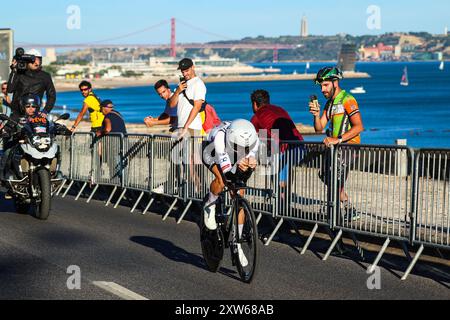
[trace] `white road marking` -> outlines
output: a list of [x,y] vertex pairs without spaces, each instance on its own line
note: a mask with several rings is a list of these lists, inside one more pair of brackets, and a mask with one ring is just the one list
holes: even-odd
[[94,281],[93,284],[98,287],[102,288],[102,289],[111,293],[123,299],[128,300],[148,300],[150,299],[144,297],[121,286],[113,282],[98,281]]

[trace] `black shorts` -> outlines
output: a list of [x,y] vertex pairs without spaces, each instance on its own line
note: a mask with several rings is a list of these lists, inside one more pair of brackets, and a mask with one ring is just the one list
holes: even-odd
[[[358,157],[356,154],[350,155],[341,151],[343,150],[338,150],[337,155],[337,182],[338,188],[344,187],[346,181],[351,167]],[[329,187],[331,187],[331,177],[332,171],[331,173],[332,168],[331,163],[331,149],[326,149],[324,156],[324,161],[319,173],[319,177],[323,183]]]

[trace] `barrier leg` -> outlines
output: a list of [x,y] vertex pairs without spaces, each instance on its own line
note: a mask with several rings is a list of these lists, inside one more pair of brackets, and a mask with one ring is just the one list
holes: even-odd
[[343,233],[342,229],[341,231],[340,229],[339,232],[333,241],[330,247],[323,258],[322,261],[326,261],[334,248],[340,239]]
[[283,224],[284,220],[282,217],[278,223],[270,236],[265,243],[265,246],[268,246],[272,240],[275,235],[278,231],[282,224]]
[[118,187],[116,186],[115,186],[112,192],[105,205],[106,206],[108,206]]
[[117,202],[114,207],[114,209],[117,208],[121,201],[127,190],[125,187],[119,198]]
[[317,231],[318,227],[318,224],[316,223],[307,240],[304,247],[303,248],[300,254],[303,255],[305,254],[314,236]]
[[154,197],[153,199],[152,197],[150,201],[142,213],[144,216],[148,210],[153,202],[154,201]]
[[377,266],[388,246],[390,242],[390,238],[387,238],[383,245],[381,250],[378,254],[373,264],[368,267],[367,272],[370,274],[372,274]]
[[60,189],[59,187],[57,193],[56,191],[56,196],[59,196],[59,194],[62,190],[64,186],[67,181],[67,179],[64,179],[62,185],[61,183]]
[[179,199],[175,199],[172,204],[169,208],[165,215],[164,215],[162,220],[165,221],[169,215],[170,213],[173,209],[175,205],[178,200]]
[[414,257],[414,258],[408,267],[405,273],[402,277],[401,280],[406,280],[412,270],[417,262],[424,249],[423,243],[417,252]]
[[259,213],[259,214],[256,220],[256,225],[258,225],[262,217],[262,213]]
[[177,224],[181,224],[180,223],[184,218],[184,217],[186,214],[188,210],[192,204],[192,200],[190,200],[183,212],[177,222]]
[[364,250],[363,249],[360,245],[359,242],[356,237],[355,234],[351,233],[351,236],[353,241],[360,256],[363,261],[365,260],[364,254]]
[[79,198],[81,194],[84,190],[87,185],[87,182],[85,182],[79,192],[75,199],[76,202]]
[[133,207],[132,208],[130,212],[131,213],[133,213],[136,208],[141,200],[144,194],[144,192],[142,191]]
[[94,189],[89,197],[87,201],[87,203],[89,203],[93,197],[99,186],[98,183],[94,188]]
[[67,194],[70,189],[74,183],[74,180],[72,180],[66,190],[62,196],[63,199]]

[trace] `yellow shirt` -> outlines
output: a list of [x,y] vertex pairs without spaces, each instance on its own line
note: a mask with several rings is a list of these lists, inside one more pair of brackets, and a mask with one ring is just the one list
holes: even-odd
[[84,100],[84,102],[88,107],[90,114],[91,127],[93,128],[97,128],[101,127],[103,122],[104,116],[101,112],[100,109],[100,103],[99,98],[98,100],[92,92]]

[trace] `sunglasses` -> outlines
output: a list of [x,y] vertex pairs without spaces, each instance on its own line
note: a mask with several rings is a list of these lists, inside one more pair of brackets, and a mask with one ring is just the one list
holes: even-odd
[[80,91],[82,92],[87,91],[90,89],[88,88],[81,88]]
[[30,108],[36,108],[36,106],[32,105],[28,105],[24,107],[27,109]]
[[7,89],[7,87],[2,87],[2,91],[8,90]]

